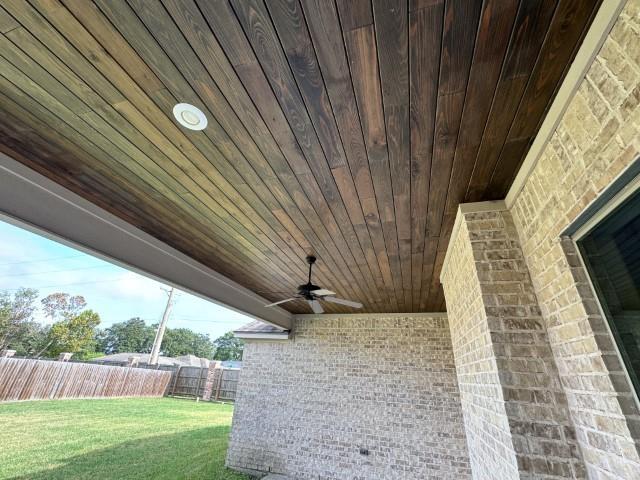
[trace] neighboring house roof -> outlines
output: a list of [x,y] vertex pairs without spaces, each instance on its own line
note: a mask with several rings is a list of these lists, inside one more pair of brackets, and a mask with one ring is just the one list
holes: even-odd
[[[169,365],[190,366],[195,366],[199,367],[204,366],[208,367],[210,361],[193,355],[184,355],[177,357],[172,357],[160,356],[158,360],[159,365]],[[122,353],[108,355],[94,359],[93,361],[99,363],[127,363],[130,357],[139,357],[139,363],[147,364],[149,360],[150,354],[144,353],[124,352]]]
[[273,340],[280,339],[289,339],[289,331],[261,321],[255,321],[241,327],[233,332],[236,337],[244,339],[269,339]]
[[[206,362],[206,366],[208,366],[210,361],[207,359],[198,357],[189,353],[188,355],[185,355],[174,358],[187,366],[203,366],[202,361]],[[171,358],[170,356],[165,358]]]

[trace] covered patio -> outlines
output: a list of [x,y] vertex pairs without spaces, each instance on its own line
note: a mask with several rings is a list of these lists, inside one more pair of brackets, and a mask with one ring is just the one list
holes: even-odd
[[640,258],[634,253],[640,240],[640,0],[4,0],[0,8],[0,218],[250,315],[257,321],[235,333],[247,341],[226,465],[254,475],[279,474],[298,479],[489,479],[544,478],[637,479],[640,471],[640,276]]

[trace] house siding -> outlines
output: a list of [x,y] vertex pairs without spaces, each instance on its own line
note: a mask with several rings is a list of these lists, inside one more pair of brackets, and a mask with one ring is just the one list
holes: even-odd
[[[246,345],[226,465],[240,470],[286,474],[297,479],[459,479],[471,478],[450,334],[446,315],[408,315],[336,316],[300,317],[295,322],[292,339],[284,341],[248,341]],[[361,455],[360,448],[368,449],[369,455]]]

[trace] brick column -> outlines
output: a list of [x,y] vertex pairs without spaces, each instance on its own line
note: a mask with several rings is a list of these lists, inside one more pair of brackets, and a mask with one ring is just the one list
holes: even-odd
[[585,473],[566,402],[538,304],[512,219],[503,202],[461,205],[451,239],[441,277],[445,293],[473,476],[477,479],[556,478],[584,478]]
[[210,400],[212,396],[216,397],[214,390],[219,382],[219,378],[222,374],[223,371],[221,362],[217,361],[211,361],[208,370],[203,393],[202,399],[206,401]]

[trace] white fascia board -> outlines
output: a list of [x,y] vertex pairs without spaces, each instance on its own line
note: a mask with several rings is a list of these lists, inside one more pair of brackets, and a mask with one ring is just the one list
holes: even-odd
[[8,222],[145,276],[174,286],[179,289],[286,330],[291,328],[292,315],[280,307],[264,307],[269,301],[128,223],[0,152],[0,219]]
[[301,320],[308,319],[340,319],[344,318],[349,319],[355,319],[359,318],[374,319],[403,318],[407,317],[418,318],[447,318],[447,312],[425,312],[403,313],[397,313],[346,313],[300,314],[295,314],[292,318]]
[[248,332],[234,332],[235,337],[242,339],[251,340],[285,340],[289,339],[289,332],[271,333],[264,333],[254,332],[256,333]]

